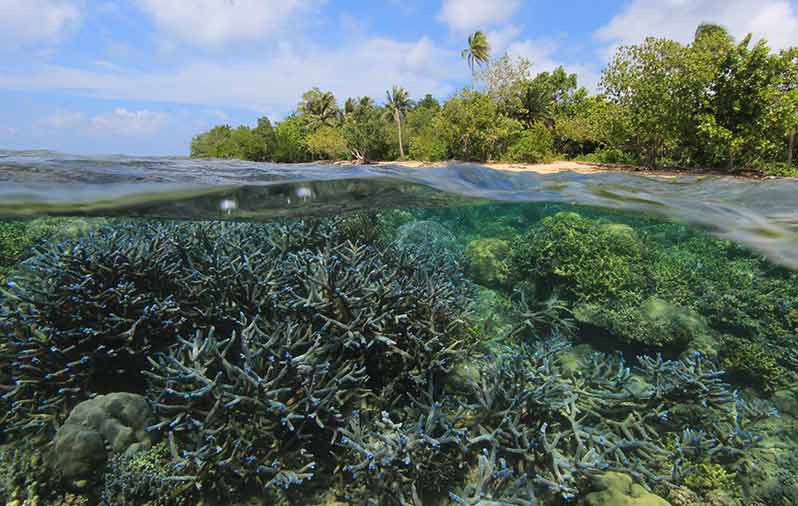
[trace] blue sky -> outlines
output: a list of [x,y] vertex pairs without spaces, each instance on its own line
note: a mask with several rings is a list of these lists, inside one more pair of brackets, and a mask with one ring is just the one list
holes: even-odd
[[582,83],[595,90],[602,67],[618,45],[640,42],[647,34],[688,42],[698,22],[721,22],[737,37],[749,32],[768,39],[776,49],[798,44],[798,0],[581,0],[565,2],[529,0],[0,0],[0,149],[44,148],[84,154],[187,155],[191,136],[217,123],[253,123],[264,114],[277,121],[293,109],[303,92],[313,86],[333,90],[340,101],[349,96],[371,95],[380,99],[392,84],[404,85],[415,97],[430,92],[443,99],[469,82],[469,71],[459,55],[469,33],[479,28],[487,32],[496,53],[528,57],[539,71],[562,65],[579,75]]

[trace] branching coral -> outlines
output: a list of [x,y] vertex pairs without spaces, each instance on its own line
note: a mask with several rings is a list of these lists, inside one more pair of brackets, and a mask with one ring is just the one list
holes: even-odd
[[342,468],[351,478],[354,491],[346,498],[348,502],[364,506],[373,504],[407,506],[421,506],[426,503],[423,498],[444,496],[463,474],[467,431],[456,427],[457,419],[446,414],[439,403],[433,402],[431,406],[420,405],[418,421],[408,423],[393,422],[388,412],[384,412],[372,423],[364,422],[362,415],[355,413],[348,428],[341,430],[340,445],[349,450],[344,460],[349,462]]
[[722,372],[698,355],[677,362],[649,356],[640,357],[636,368],[629,367],[621,357],[596,353],[589,356],[574,375],[563,374],[559,359],[568,346],[564,341],[548,341],[513,354],[484,369],[481,381],[474,385],[475,404],[471,405],[481,434],[471,438],[472,442],[494,448],[514,472],[524,474],[544,493],[573,498],[585,487],[590,477],[611,470],[625,473],[642,483],[652,485],[662,482],[679,483],[694,465],[705,462],[727,464],[740,458],[744,451],[760,444],[760,439],[749,428],[762,417],[773,414],[768,404],[742,402],[721,379]]

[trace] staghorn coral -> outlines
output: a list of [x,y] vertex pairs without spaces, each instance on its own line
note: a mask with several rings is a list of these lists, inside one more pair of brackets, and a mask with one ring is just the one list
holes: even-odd
[[464,470],[463,456],[466,450],[466,429],[456,428],[457,419],[446,414],[439,403],[433,402],[431,406],[421,405],[417,422],[395,423],[387,412],[383,412],[373,423],[364,423],[362,415],[354,412],[348,428],[341,429],[340,445],[349,450],[343,458],[348,463],[343,466],[343,472],[349,476],[354,484],[346,488],[355,490],[345,497],[348,503],[365,506],[376,505],[421,506],[428,503],[430,497],[435,498],[445,497],[450,487],[458,482]]
[[495,449],[489,452],[486,448],[478,457],[477,469],[473,480],[457,493],[450,492],[449,497],[452,502],[459,506],[533,506],[537,504],[534,487],[526,474],[518,474],[501,458],[497,459]]
[[610,471],[622,472],[648,487],[660,483],[680,484],[696,465],[708,462],[728,466],[744,457],[745,452],[761,444],[761,438],[750,430],[760,419],[776,414],[770,402],[744,402],[720,379],[723,373],[698,355],[675,361],[664,360],[661,356],[640,356],[636,368],[629,367],[621,357],[594,353],[585,358],[575,374],[564,374],[560,358],[569,350],[568,342],[555,340],[540,342],[527,350],[516,351],[485,367],[480,381],[474,385],[474,402],[471,406],[478,429],[470,442],[492,447],[513,472],[526,475],[544,495],[557,495],[567,500],[576,497],[587,487],[591,477]]
[[254,481],[262,486],[284,488],[300,484],[315,476],[314,468],[325,465],[337,429],[343,425],[345,413],[367,396],[377,395],[377,406],[388,409],[417,392],[425,392],[451,371],[461,357],[459,337],[465,331],[465,304],[462,289],[447,278],[418,267],[418,262],[410,255],[347,242],[329,242],[320,250],[308,249],[270,257],[270,282],[258,285],[262,293],[256,318],[243,317],[230,335],[217,338],[215,332],[197,332],[192,340],[180,338],[170,352],[158,354],[148,372],[150,398],[162,421],[151,429],[165,431],[172,440],[180,471],[179,480],[226,494]]
[[324,221],[299,221],[269,226],[238,224],[129,224],[105,228],[74,241],[66,241],[38,251],[9,283],[8,297],[0,310],[0,334],[5,345],[0,350],[0,391],[9,408],[0,418],[4,431],[51,431],[63,422],[72,408],[91,394],[118,391],[143,392],[146,387],[139,371],[148,367],[147,355],[166,350],[180,336],[189,337],[195,328],[206,329],[213,327],[223,334],[236,329],[241,311],[254,316],[271,310],[267,300],[275,291],[274,259],[307,247],[321,247],[329,241],[341,241],[334,220]]

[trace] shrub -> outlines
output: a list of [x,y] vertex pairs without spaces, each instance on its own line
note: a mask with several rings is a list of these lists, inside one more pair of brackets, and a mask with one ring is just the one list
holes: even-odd
[[515,162],[540,163],[551,161],[554,157],[554,140],[550,130],[543,125],[538,123],[523,131],[517,140],[510,145],[504,158],[509,161]]

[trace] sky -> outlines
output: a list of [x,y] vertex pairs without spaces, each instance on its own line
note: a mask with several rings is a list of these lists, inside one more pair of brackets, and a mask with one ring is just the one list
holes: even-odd
[[401,85],[417,98],[429,92],[443,100],[470,83],[470,71],[460,55],[470,32],[485,30],[496,55],[525,56],[532,61],[534,71],[550,70],[560,65],[578,74],[581,83],[596,91],[602,69],[619,45],[640,43],[649,34],[689,42],[697,25],[705,21],[720,23],[738,38],[752,32],[756,38],[766,38],[775,49],[798,45],[798,0],[427,0],[0,0],[0,149],[46,149],[79,154],[187,155],[192,136],[219,123],[254,125],[261,115],[278,121],[294,109],[303,92],[315,86],[333,91],[338,99],[367,95],[380,99],[393,84]]

